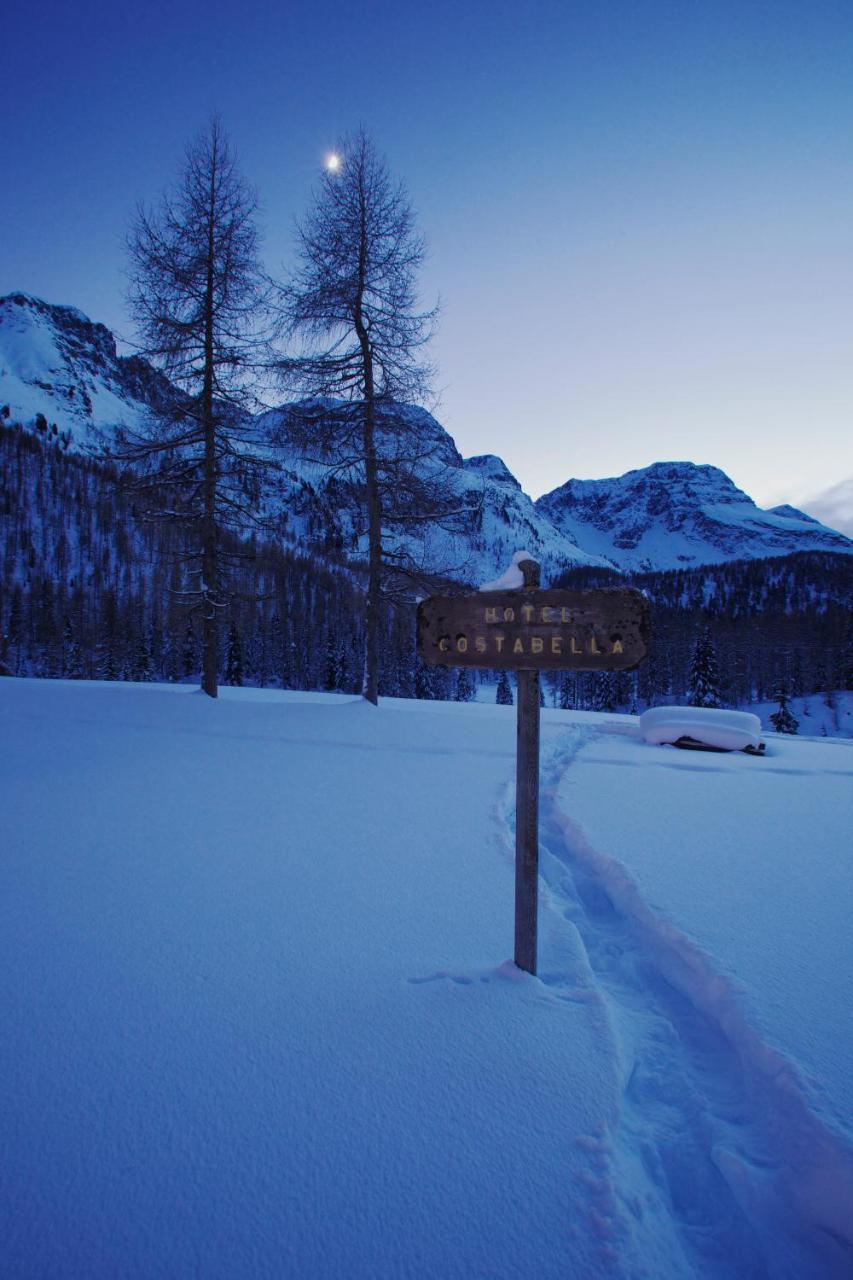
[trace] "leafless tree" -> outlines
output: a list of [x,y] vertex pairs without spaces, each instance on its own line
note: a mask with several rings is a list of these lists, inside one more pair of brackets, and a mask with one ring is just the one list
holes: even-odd
[[438,465],[436,440],[425,437],[407,406],[424,401],[433,375],[424,350],[433,332],[437,311],[419,309],[416,281],[426,253],[406,191],[393,177],[364,130],[339,143],[336,167],[326,169],[298,231],[299,264],[292,283],[282,290],[282,311],[289,334],[302,340],[302,350],[277,365],[284,383],[308,398],[302,409],[290,412],[290,426],[303,441],[311,439],[323,462],[355,480],[362,493],[367,539],[367,565],[363,696],[374,705],[378,701],[379,611],[383,590],[403,576],[422,577],[423,568],[412,551],[411,529],[461,517],[464,504],[449,489],[447,469]]
[[238,170],[235,157],[219,118],[213,117],[204,133],[188,147],[176,185],[151,209],[139,208],[129,236],[129,301],[136,322],[141,353],[165,373],[178,392],[164,395],[152,420],[142,431],[121,431],[110,452],[117,461],[131,465],[135,486],[150,498],[149,516],[178,521],[186,528],[186,601],[202,615],[202,689],[213,698],[218,692],[219,619],[227,601],[228,554],[222,546],[225,531],[243,531],[258,515],[261,473],[265,460],[252,431],[252,374],[263,344],[259,321],[264,312],[267,285],[259,264],[256,195]]

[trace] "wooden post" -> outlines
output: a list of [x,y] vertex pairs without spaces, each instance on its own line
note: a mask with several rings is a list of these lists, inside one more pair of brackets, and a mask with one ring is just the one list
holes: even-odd
[[547,670],[633,671],[647,655],[649,646],[649,601],[632,587],[589,590],[539,589],[540,566],[528,558],[518,565],[523,575],[523,587],[491,587],[476,594],[431,597],[418,603],[417,651],[429,665],[517,670],[516,880],[515,899],[515,965],[535,976],[537,968],[539,755],[540,747],[540,672]]
[[[514,960],[517,967],[535,975],[537,970],[539,759],[540,753],[540,679],[538,670],[519,669],[517,675],[517,743],[515,942]],[[524,591],[531,591],[539,587],[540,567],[534,560],[524,560],[519,566],[524,576]]]

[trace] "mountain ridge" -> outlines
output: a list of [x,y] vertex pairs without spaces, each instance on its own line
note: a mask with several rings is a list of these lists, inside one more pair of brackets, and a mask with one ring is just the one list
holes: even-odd
[[[458,580],[477,581],[499,574],[519,545],[541,558],[545,580],[572,566],[611,567],[619,571],[658,570],[788,554],[797,551],[853,551],[853,540],[787,504],[763,512],[723,471],[709,464],[661,461],[610,479],[568,481],[533,502],[501,458],[489,453],[464,459],[450,435],[430,413],[415,406],[396,406],[395,411],[425,443],[430,466],[439,467],[471,511],[469,525],[455,541],[436,535],[429,554],[438,562],[459,565]],[[116,424],[135,429],[176,393],[167,378],[139,356],[119,356],[113,333],[74,307],[51,304],[23,292],[0,297],[0,412],[7,421],[57,437],[62,447],[92,452]],[[274,439],[283,465],[278,491],[286,544],[322,551],[334,548],[355,561],[363,557],[356,475],[342,486],[334,461],[307,460],[287,423],[298,407],[286,403],[257,416],[256,424]]]

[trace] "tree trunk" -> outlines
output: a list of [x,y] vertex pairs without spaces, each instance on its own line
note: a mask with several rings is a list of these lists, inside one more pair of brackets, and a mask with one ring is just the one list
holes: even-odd
[[208,253],[205,301],[204,367],[202,397],[202,422],[204,437],[204,486],[202,536],[202,597],[203,601],[202,666],[202,690],[212,698],[218,697],[218,536],[216,516],[216,494],[217,472],[214,403],[214,353],[213,349],[214,311],[213,287],[216,159],[214,154],[211,167],[210,200],[208,223]]
[[365,617],[365,659],[362,692],[364,699],[374,705],[378,705],[379,643],[379,620],[382,556],[381,522],[382,518],[375,436],[375,392],[372,348],[362,312],[367,250],[367,209],[364,188],[360,192],[360,210],[359,279],[354,318],[354,323],[360,345],[362,361],[362,381],[364,397],[363,440],[367,516],[368,520],[368,578]]
[[374,705],[378,704],[379,634],[379,613],[381,590],[381,571],[382,557],[381,534],[381,506],[378,483],[375,441],[374,406],[371,397],[364,402],[364,442],[366,497],[368,517],[368,579],[366,605],[365,665],[362,692],[365,699]]

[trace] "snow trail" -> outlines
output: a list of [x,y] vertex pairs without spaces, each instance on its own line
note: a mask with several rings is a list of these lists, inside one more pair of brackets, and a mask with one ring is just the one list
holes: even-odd
[[[738,994],[695,943],[647,906],[623,865],[595,848],[583,828],[559,807],[557,787],[580,749],[601,734],[595,727],[577,726],[560,736],[544,759],[540,831],[540,868],[543,881],[541,980],[554,990],[574,983],[555,940],[555,917],[572,926],[582,942],[593,981],[605,1005],[622,1066],[623,1094],[610,1142],[625,1217],[641,1232],[675,1230],[689,1272],[704,1277],[840,1280],[853,1272],[850,1210],[853,1205],[853,1164],[843,1143],[810,1109],[793,1067],[748,1026]],[[608,725],[607,733],[630,732]]]

